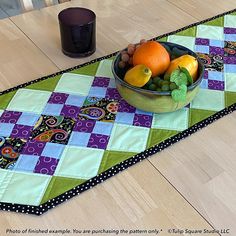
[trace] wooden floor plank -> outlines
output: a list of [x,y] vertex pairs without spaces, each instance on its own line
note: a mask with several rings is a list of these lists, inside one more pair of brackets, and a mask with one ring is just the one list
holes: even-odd
[[236,2],[233,0],[226,0],[228,1],[222,0],[209,0],[205,1],[201,0],[177,0],[179,1],[173,0],[167,0],[174,5],[192,16],[200,20],[215,16],[216,15],[233,9],[236,8]]
[[[192,229],[198,228],[212,230],[212,229],[206,222],[172,187],[153,167],[150,163],[146,160],[108,180],[98,186],[63,204],[50,211],[44,215],[37,217],[13,213],[1,212],[0,219],[0,223],[5,226],[0,228],[0,234],[4,235],[4,228],[11,228],[22,229],[26,228],[39,229],[53,229],[63,228],[74,229],[141,229],[163,229],[163,235],[168,235],[167,229],[172,228],[178,229],[183,229],[187,228]],[[218,234],[203,234],[212,236]],[[125,236],[131,234],[121,234]],[[106,234],[110,236],[115,234]]]
[[236,192],[236,176],[235,172],[236,166],[235,156],[236,150],[236,146],[231,140],[235,140],[236,118],[236,113],[233,113],[209,126],[203,130],[165,150],[149,159],[154,166],[169,180],[204,217],[217,229],[226,228],[230,228],[230,235],[236,235],[236,200],[235,196]]
[[[156,36],[179,28],[196,21],[197,20],[170,3],[165,0],[146,1],[106,0],[101,1],[85,0],[76,0],[69,3],[62,4],[37,11],[30,12],[26,14],[10,18],[25,34],[29,36],[32,41],[60,68],[63,69],[79,64],[104,55],[109,54],[126,47],[129,42],[136,42],[143,38],[151,38]],[[92,56],[81,59],[72,59],[67,57],[62,54],[61,49],[58,23],[57,16],[61,10],[70,6],[80,6],[89,8],[95,11],[97,16],[97,50]]]
[[[7,227],[36,227],[47,228],[65,226],[70,228],[78,226],[78,221],[82,227],[147,227],[161,227],[165,228],[176,227],[209,228],[209,224],[200,216],[202,215],[217,228],[222,227],[230,227],[233,233],[228,235],[234,236],[235,206],[235,163],[233,157],[236,149],[226,142],[235,139],[234,129],[235,115],[225,118],[211,127],[199,133],[150,159],[155,168],[146,161],[131,168],[118,176],[70,201],[56,208],[40,218],[10,213],[1,212],[0,223]],[[210,0],[188,1],[193,5],[185,7],[186,1],[180,0],[178,5],[174,1],[158,0],[141,1],[113,0],[94,1],[90,0],[76,1],[47,8],[11,18],[12,22],[8,21],[0,22],[0,31],[4,32],[0,36],[0,44],[4,45],[3,53],[0,57],[0,77],[4,88],[29,80],[35,77],[51,73],[57,69],[54,63],[60,68],[66,68],[112,52],[126,46],[128,42],[134,42],[144,37],[149,38],[162,34],[222,12],[230,7],[234,8],[231,0],[227,1],[220,0],[215,4]],[[71,59],[61,54],[57,16],[58,12],[66,7],[79,5],[94,9],[98,17],[97,22],[97,51],[92,57],[81,59]],[[178,191],[186,198],[188,202],[181,197]],[[165,180],[157,170],[164,174]],[[176,189],[169,185],[169,180]],[[196,212],[193,207],[197,209],[201,215]],[[13,22],[19,29],[14,26]]]
[[58,69],[55,64],[50,61],[47,56],[44,55],[39,48],[38,48],[29,40],[25,34],[18,29],[9,19],[4,19],[0,21],[0,42],[1,46],[0,63],[0,91],[7,89],[31,80],[36,79],[45,75],[53,73],[59,70]]

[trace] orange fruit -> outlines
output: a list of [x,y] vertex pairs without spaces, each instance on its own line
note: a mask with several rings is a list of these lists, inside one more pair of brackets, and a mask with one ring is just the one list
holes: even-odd
[[140,64],[142,64],[149,68],[152,72],[152,76],[154,77],[163,74],[167,69],[170,63],[170,58],[168,53],[166,49],[159,43],[155,41],[148,41],[139,46],[135,51],[133,57],[133,64],[134,66]]

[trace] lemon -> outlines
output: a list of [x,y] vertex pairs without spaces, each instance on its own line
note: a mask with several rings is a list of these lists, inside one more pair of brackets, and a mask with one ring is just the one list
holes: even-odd
[[124,80],[125,81],[131,85],[138,87],[142,87],[150,80],[152,73],[150,69],[144,65],[140,64],[135,66],[134,67],[127,71],[125,75]]

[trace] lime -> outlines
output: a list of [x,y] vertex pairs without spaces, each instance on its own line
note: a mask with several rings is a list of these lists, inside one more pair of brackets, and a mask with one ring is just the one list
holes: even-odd
[[163,86],[162,84],[161,90],[164,91],[169,91],[170,90],[170,86],[168,84],[164,84]]
[[171,82],[169,86],[171,91],[175,89],[177,89],[177,85],[173,82]]
[[157,86],[153,83],[149,85],[148,88],[150,90],[155,91],[157,88]]

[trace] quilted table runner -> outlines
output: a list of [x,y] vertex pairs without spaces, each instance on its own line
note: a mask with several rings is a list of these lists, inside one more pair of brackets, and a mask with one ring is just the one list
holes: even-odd
[[196,52],[205,64],[205,71],[200,91],[192,103],[182,109],[172,113],[156,114],[145,112],[132,107],[123,100],[116,89],[114,78],[111,71],[112,60],[115,54],[109,55],[70,69],[24,84],[1,93],[0,100],[0,209],[10,211],[21,212],[39,215],[74,196],[79,194],[136,163],[182,139],[229,113],[235,110],[236,96],[236,15],[235,10],[152,39],[177,43],[187,47]]

